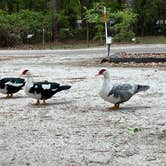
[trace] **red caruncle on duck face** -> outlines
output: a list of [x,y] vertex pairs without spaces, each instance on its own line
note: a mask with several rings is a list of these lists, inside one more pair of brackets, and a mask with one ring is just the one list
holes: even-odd
[[96,76],[103,75],[103,73],[107,70],[105,69],[101,69]]
[[27,76],[29,72],[29,71],[30,70],[27,69],[23,70],[24,71],[20,74],[23,76]]

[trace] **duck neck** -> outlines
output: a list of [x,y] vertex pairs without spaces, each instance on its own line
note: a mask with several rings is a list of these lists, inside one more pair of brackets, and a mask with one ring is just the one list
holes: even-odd
[[111,80],[109,73],[105,73],[104,76],[104,85],[106,85],[110,84]]
[[33,83],[33,78],[31,74],[28,74],[26,84],[26,86],[31,86]]

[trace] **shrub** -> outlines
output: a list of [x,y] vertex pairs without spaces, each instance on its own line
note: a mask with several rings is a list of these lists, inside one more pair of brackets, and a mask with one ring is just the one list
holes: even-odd
[[133,28],[132,27],[135,21],[136,21],[136,17],[137,15],[131,11],[129,10],[122,10],[124,11],[119,11],[113,14],[112,13],[112,17],[116,20],[117,20],[115,24],[114,24],[112,28],[111,26],[112,31],[114,31],[115,32],[114,41],[122,42],[126,42],[127,40],[127,42],[131,41],[131,40],[135,35],[133,31]]
[[166,26],[163,30],[163,33],[166,38]]
[[[18,44],[22,42],[27,42],[27,34],[32,33],[34,36],[31,41],[33,42],[37,42],[42,41],[42,32],[43,28],[47,29],[47,31],[46,35],[48,35],[50,34],[51,24],[51,17],[49,13],[36,12],[27,10],[23,10],[18,13],[14,13],[10,15],[7,13],[1,10],[0,11],[0,38],[1,40],[0,45],[3,46],[12,46]],[[45,37],[48,38],[48,36]]]
[[[103,15],[104,3],[100,3],[96,2],[98,3],[93,3],[93,8],[89,9],[87,9],[85,10],[85,14],[84,19],[88,24],[93,25],[93,26],[92,30],[90,28],[90,32],[91,31],[95,31],[95,35],[93,39],[98,39],[103,40],[105,35],[104,32],[104,26]],[[109,15],[109,12],[108,13]]]
[[[131,40],[135,35],[132,27],[136,20],[136,16],[138,16],[130,10],[127,10],[129,9],[119,11],[111,12],[111,9],[107,9],[107,21],[113,20],[114,23],[111,26],[108,30],[114,38],[115,41],[123,42],[128,41],[126,42],[131,41]],[[103,3],[94,3],[94,5],[92,9],[86,9],[84,19],[91,24],[93,23],[95,31],[96,31],[94,39],[103,39],[105,34],[104,31],[103,11],[104,6]]]

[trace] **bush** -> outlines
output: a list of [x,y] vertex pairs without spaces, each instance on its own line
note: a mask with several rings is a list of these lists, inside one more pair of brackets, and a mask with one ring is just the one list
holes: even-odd
[[[138,16],[130,10],[127,10],[129,9],[119,11],[111,12],[111,9],[107,9],[107,21],[113,20],[113,23],[109,29],[108,27],[108,32],[111,32],[111,36],[113,36],[115,41],[121,42],[130,41],[135,35],[132,27],[136,20],[136,16]],[[95,31],[96,31],[94,39],[98,39],[102,40],[103,39],[105,34],[104,31],[103,11],[104,6],[103,3],[94,3],[94,5],[92,9],[86,9],[85,13],[85,17],[84,19],[91,24],[93,23]]]
[[0,30],[0,46],[5,47],[11,47],[21,43],[21,37],[18,35],[14,33],[10,33],[6,31],[2,30]]
[[41,42],[42,40],[42,34],[43,28],[47,29],[46,38],[47,40],[49,33],[50,35],[51,27],[51,17],[49,13],[36,12],[27,10],[23,10],[17,13],[14,13],[10,15],[7,13],[1,10],[0,11],[0,37],[1,41],[0,42],[0,46],[13,46],[22,42],[27,42],[27,34],[32,34],[34,35],[31,41],[34,42]]
[[[103,40],[104,38],[104,28],[103,13],[104,4],[102,1],[101,3],[95,2],[97,3],[93,3],[93,8],[89,9],[86,9],[85,12],[84,20],[91,25],[92,25],[94,26],[90,28],[92,29],[88,29],[90,30],[90,35],[92,30],[92,33],[95,29],[95,37],[94,35],[93,39],[98,39]],[[109,15],[109,12],[108,13]]]
[[2,30],[0,30],[0,46],[4,47],[8,46],[8,36],[6,31]]
[[116,20],[118,21],[112,26],[114,27],[111,27],[111,30],[115,32],[114,39],[114,41],[121,42],[131,42],[132,38],[136,35],[135,34],[132,30],[133,29],[132,27],[134,23],[136,20],[136,14],[129,10],[122,10],[124,11],[119,11],[113,14],[112,17]]
[[7,45],[10,46],[15,46],[21,43],[22,41],[20,35],[13,33],[9,33],[8,36],[8,40]]
[[115,40],[113,41],[120,42],[132,42],[132,38],[136,35],[131,31],[127,31],[125,30],[123,31],[123,30],[119,32],[121,33],[116,34],[113,39]]
[[166,26],[163,30],[163,33],[166,38]]

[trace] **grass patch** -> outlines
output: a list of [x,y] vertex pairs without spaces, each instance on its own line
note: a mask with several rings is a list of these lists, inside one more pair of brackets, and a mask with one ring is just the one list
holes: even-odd
[[[42,43],[32,44],[25,44],[19,45],[15,47],[7,48],[0,48],[1,49],[76,49],[83,48],[100,47],[104,47],[105,45],[105,41],[91,41],[88,43],[84,40],[65,40],[67,41],[55,42],[57,43],[51,42],[46,43],[43,47]],[[166,37],[162,36],[148,36],[144,37],[136,37],[136,44],[166,44]],[[132,44],[132,42],[128,43],[123,42],[123,43],[114,42],[112,43],[117,45],[120,44]]]
[[143,37],[137,37],[137,39],[138,43],[143,44],[166,44],[166,37],[162,36],[147,36]]
[[[86,41],[72,40],[68,40],[70,41],[56,42],[49,42],[44,44],[46,45],[44,45],[41,43],[33,44],[29,44],[19,45],[15,47],[7,48],[5,49],[73,49],[86,48],[97,47],[101,47],[105,45],[105,44],[104,40],[103,42],[99,41],[95,41],[87,43]],[[6,48],[2,48],[0,49],[4,49]]]

